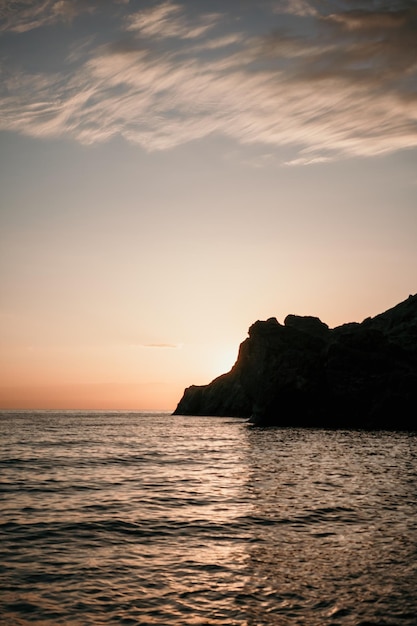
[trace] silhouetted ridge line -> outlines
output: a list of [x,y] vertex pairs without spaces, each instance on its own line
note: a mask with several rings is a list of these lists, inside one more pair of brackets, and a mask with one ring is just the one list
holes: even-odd
[[209,385],[188,387],[173,414],[250,417],[252,424],[264,426],[308,426],[338,428],[365,428],[417,430],[417,293],[379,316],[365,319],[362,323],[350,323],[331,329],[317,317],[288,315],[282,325],[274,318],[255,322],[249,329],[249,336],[240,346],[237,361],[229,372],[215,379]]

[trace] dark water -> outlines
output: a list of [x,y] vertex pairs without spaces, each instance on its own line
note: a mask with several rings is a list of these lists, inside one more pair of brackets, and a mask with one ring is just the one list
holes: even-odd
[[403,433],[287,429],[265,430],[251,428],[241,420],[217,418],[191,418],[125,413],[4,413],[0,415],[1,465],[0,622],[7,626],[33,624],[64,625],[249,625],[417,625],[417,436]]

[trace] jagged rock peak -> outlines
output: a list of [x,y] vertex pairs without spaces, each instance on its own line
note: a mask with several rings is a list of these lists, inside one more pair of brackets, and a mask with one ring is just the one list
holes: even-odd
[[268,334],[277,330],[277,328],[282,327],[282,326],[275,317],[271,317],[264,321],[259,320],[250,326],[248,333],[250,337]]
[[310,316],[300,316],[292,314],[288,314],[284,321],[284,326],[291,327],[306,333],[314,335],[322,336],[328,334],[329,329],[328,325],[321,321],[318,317]]

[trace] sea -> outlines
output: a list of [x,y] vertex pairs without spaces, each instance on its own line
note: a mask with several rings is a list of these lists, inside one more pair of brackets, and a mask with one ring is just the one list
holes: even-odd
[[4,411],[0,413],[1,480],[0,547],[0,623],[4,626],[172,625],[189,626],[417,626],[417,433],[285,428],[264,429],[251,426],[244,419],[172,416],[166,413],[108,412]]

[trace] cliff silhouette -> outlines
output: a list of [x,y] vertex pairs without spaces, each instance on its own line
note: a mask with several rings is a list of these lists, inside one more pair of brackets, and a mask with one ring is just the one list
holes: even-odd
[[191,386],[187,388],[174,413],[185,415],[238,416],[250,418],[251,422],[260,426],[293,426],[339,428],[364,428],[417,430],[417,294],[376,317],[366,319],[361,323],[350,323],[331,329],[317,317],[288,315],[282,325],[274,318],[255,322],[249,329],[249,336],[240,346],[237,361],[229,372],[202,386]]

